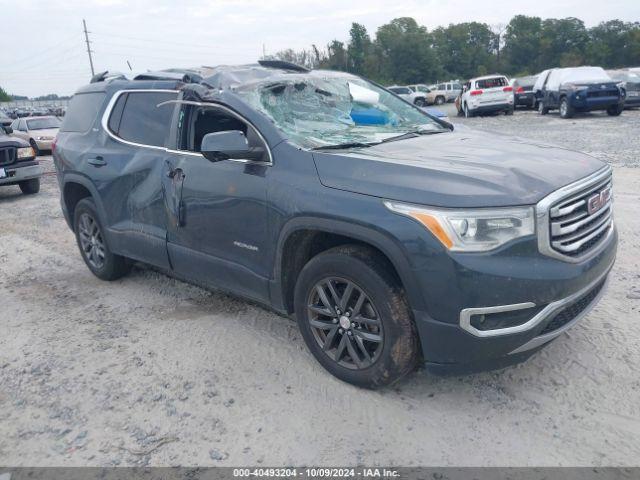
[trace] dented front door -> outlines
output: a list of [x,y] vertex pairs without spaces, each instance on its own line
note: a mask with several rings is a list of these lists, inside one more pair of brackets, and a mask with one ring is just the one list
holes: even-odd
[[259,300],[266,300],[268,296],[269,263],[266,200],[268,175],[271,167],[265,164],[228,160],[212,163],[199,154],[186,152],[182,154],[176,153],[163,180],[168,216],[168,239],[167,246],[172,267],[179,274],[218,288],[234,291]]

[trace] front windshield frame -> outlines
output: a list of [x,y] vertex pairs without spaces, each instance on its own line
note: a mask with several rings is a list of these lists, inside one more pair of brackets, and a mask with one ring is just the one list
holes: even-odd
[[[61,122],[57,119],[53,117],[47,118],[34,118],[26,120],[28,130],[45,130],[49,129],[60,128]],[[51,123],[40,126],[33,126],[34,124],[37,125],[41,122],[49,122]]]
[[452,130],[448,124],[431,116],[423,110],[400,98],[384,88],[361,77],[340,72],[324,71],[315,71],[311,73],[277,75],[235,87],[233,92],[250,106],[266,116],[289,141],[298,147],[309,150],[344,145],[352,148],[377,144],[394,137],[403,137],[409,133],[438,133]]

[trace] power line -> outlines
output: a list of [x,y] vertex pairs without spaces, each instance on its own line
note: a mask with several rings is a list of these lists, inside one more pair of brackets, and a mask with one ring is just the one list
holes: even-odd
[[86,21],[83,19],[84,34],[86,43],[87,51],[89,58],[90,65],[92,77],[95,75],[93,61],[92,56],[92,52],[90,48],[90,43],[88,35],[88,33],[86,25]]

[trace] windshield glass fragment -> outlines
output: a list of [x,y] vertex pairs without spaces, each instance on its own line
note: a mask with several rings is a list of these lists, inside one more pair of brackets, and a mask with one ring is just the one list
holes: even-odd
[[255,108],[268,116],[280,130],[284,132],[293,143],[304,148],[317,148],[340,145],[350,148],[375,144],[389,138],[412,132],[440,132],[448,130],[419,110],[384,90],[360,78],[344,74],[340,75],[322,74],[285,75],[241,86],[235,91]]

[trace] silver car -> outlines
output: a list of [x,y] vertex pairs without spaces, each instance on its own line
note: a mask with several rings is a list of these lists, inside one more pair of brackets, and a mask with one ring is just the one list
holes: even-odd
[[33,117],[19,118],[14,121],[11,126],[13,130],[13,135],[28,141],[38,156],[44,150],[51,150],[53,142],[59,130],[61,122],[57,117],[51,116],[42,116],[40,117]]

